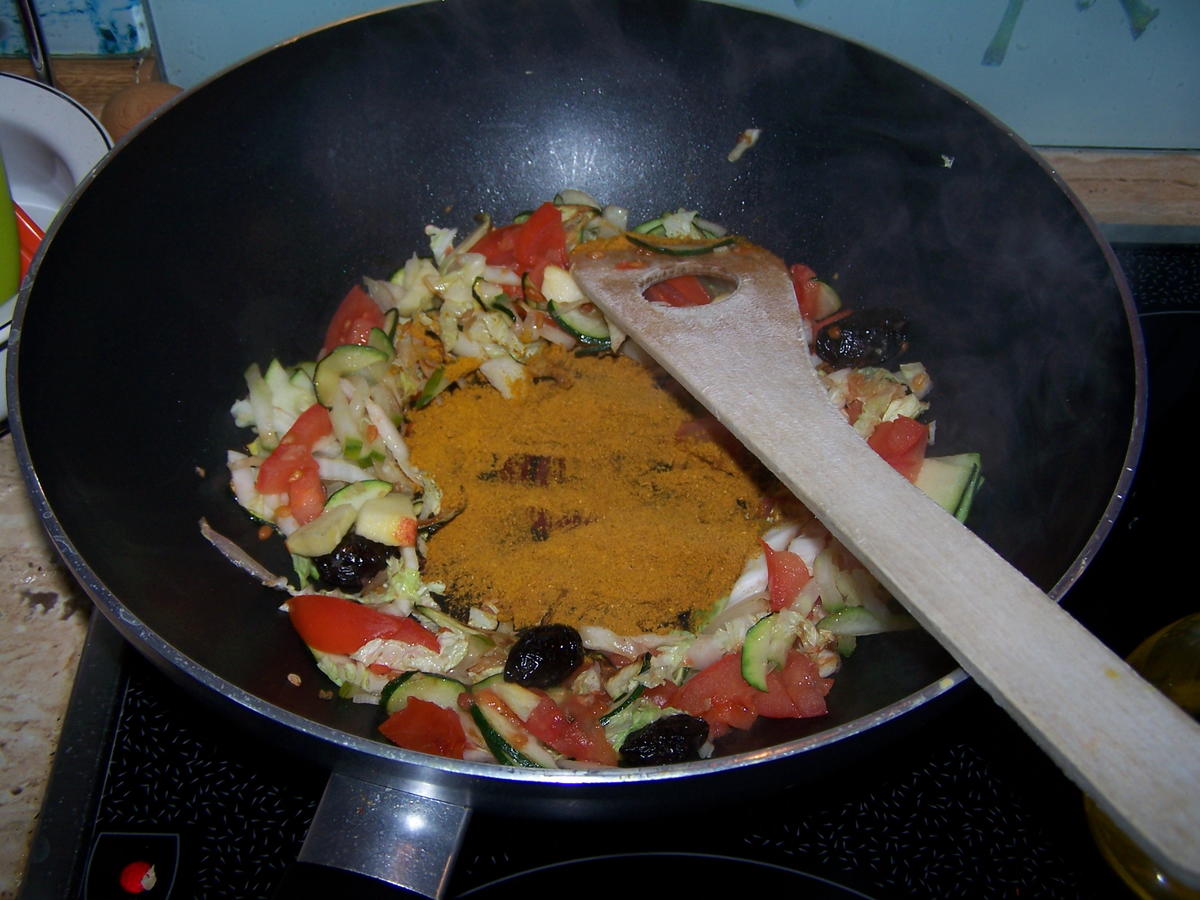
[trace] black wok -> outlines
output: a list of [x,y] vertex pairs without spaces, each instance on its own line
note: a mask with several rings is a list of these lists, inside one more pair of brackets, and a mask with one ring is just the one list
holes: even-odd
[[[238,719],[248,737],[282,741],[338,771],[322,814],[336,818],[340,801],[376,794],[404,810],[435,797],[445,844],[424,849],[389,829],[402,846],[377,873],[435,891],[470,807],[567,815],[623,815],[642,806],[809,777],[826,766],[874,751],[893,729],[937,711],[964,675],[932,640],[913,631],[866,639],[839,677],[826,719],[773,724],[725,744],[714,760],[668,768],[595,773],[535,772],[429,758],[381,742],[374,709],[317,698],[321,678],[278,607],[281,598],[227,564],[199,534],[201,516],[282,572],[288,563],[230,500],[223,470],[224,452],[244,440],[227,413],[248,363],[310,358],[336,299],[362,274],[383,277],[424,242],[425,223],[466,226],[480,209],[504,219],[568,186],[632,208],[635,220],[686,205],[832,278],[848,304],[902,306],[914,321],[914,353],[934,374],[938,453],[981,450],[988,478],[970,523],[999,552],[1052,595],[1060,597],[1095,553],[1125,493],[1140,442],[1144,402],[1140,344],[1115,260],[1074,198],[1018,138],[954,92],[869,50],[783,20],[705,3],[451,0],[358,18],[281,46],[189,91],[117,149],[81,191],[51,235],[17,313],[9,373],[14,438],[31,492],[56,546],[103,613],[151,660]],[[740,131],[760,127],[762,140],[736,163],[726,159]],[[361,868],[338,844],[323,852],[310,851]]]

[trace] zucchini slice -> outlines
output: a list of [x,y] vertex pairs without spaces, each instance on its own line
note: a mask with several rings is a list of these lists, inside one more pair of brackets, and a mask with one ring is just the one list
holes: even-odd
[[599,311],[590,304],[565,308],[552,301],[549,304],[549,312],[555,322],[582,344],[599,349],[611,347],[610,329],[607,322]]
[[966,519],[975,495],[983,481],[980,453],[963,453],[949,456],[927,458],[923,461],[914,484],[932,499],[962,522]]
[[784,667],[789,651],[795,642],[795,634],[801,616],[793,609],[784,609],[778,612],[771,613],[758,620],[747,632],[743,645],[741,659],[741,672],[747,683],[761,691],[768,691],[767,676],[772,669]]
[[380,700],[385,712],[390,715],[404,708],[410,698],[421,699],[435,704],[443,708],[456,711],[460,709],[458,703],[459,697],[468,689],[462,683],[446,676],[416,671],[411,671],[398,676],[387,684],[381,693]]
[[527,768],[556,768],[555,756],[532,735],[485,702],[479,702],[479,694],[485,690],[503,703],[501,695],[495,691],[495,687],[505,684],[500,676],[486,679],[472,688],[471,716],[478,727],[486,745],[500,763]]
[[664,236],[631,232],[626,232],[626,238],[634,245],[657,253],[674,256],[694,256],[706,254],[718,248],[733,245],[736,240],[735,236],[727,235],[715,238],[700,239],[688,238],[671,238]]
[[404,493],[388,493],[383,495],[366,499],[359,505],[354,526],[356,533],[365,538],[390,547],[408,547],[416,545],[417,527],[412,498]]
[[314,384],[317,400],[328,408],[332,406],[334,395],[338,388],[339,380],[342,376],[352,374],[382,363],[386,364],[390,357],[389,353],[377,347],[356,345],[342,345],[335,348],[318,362],[314,375]]
[[425,383],[420,393],[414,402],[414,408],[419,410],[425,407],[450,384],[445,378],[445,366],[439,366],[430,376]]
[[331,553],[338,545],[354,524],[358,513],[353,505],[343,504],[325,508],[321,514],[306,524],[301,526],[285,539],[285,544],[290,553],[308,557],[318,557]]
[[333,492],[326,501],[325,510],[342,505],[351,505],[356,511],[368,500],[385,496],[393,491],[393,486],[389,482],[378,479],[370,479],[362,481],[353,482]]

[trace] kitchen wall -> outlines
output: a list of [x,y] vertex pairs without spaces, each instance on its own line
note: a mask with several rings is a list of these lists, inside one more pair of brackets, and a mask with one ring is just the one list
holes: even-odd
[[[1035,146],[1200,150],[1200,0],[886,0],[744,0],[733,5],[760,10],[828,30],[890,54],[938,78],[981,104]],[[262,48],[327,23],[382,7],[377,0],[40,0],[51,52],[63,52],[68,24],[92,23],[92,41],[103,46],[144,39],[147,20],[151,20],[168,79],[187,88]],[[0,53],[12,42],[10,34],[0,33]],[[0,0],[0,11],[14,1]]]
[[[44,40],[53,54],[100,56],[138,53],[147,49],[151,42],[145,9],[141,0],[35,0],[34,5],[40,16]],[[0,56],[26,55],[27,50],[21,21],[15,0],[0,0]]]

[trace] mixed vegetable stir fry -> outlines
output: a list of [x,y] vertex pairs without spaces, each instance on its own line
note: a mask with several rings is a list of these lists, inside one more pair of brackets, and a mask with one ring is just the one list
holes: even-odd
[[[448,757],[533,767],[649,765],[700,759],[731,729],[749,729],[757,719],[823,716],[834,673],[861,636],[912,625],[873,578],[799,503],[782,504],[762,516],[762,535],[724,596],[699,598],[688,622],[648,633],[620,634],[599,622],[578,627],[553,621],[515,628],[495,603],[453,597],[424,571],[426,554],[461,510],[446,507],[444,487],[412,461],[409,421],[448,392],[481,383],[518,405],[547,354],[639,354],[639,350],[584,298],[571,276],[571,257],[581,247],[634,246],[649,254],[720,254],[740,238],[682,208],[630,228],[627,210],[603,205],[581,191],[566,191],[500,227],[483,215],[469,234],[429,224],[429,255],[413,255],[387,279],[364,278],[341,299],[314,360],[247,368],[247,394],[231,407],[237,424],[254,432],[246,448],[227,453],[232,489],[239,504],[262,525],[263,539],[284,539],[296,570],[291,581],[257,570],[264,581],[288,593],[283,609],[340,698],[380,705],[380,733],[403,748]],[[804,265],[790,268],[800,312],[813,324],[815,361],[833,402],[879,454],[953,514],[964,518],[981,479],[978,455],[927,456],[933,426],[925,422],[930,378],[920,363],[896,363],[908,346],[907,323],[900,310],[844,309],[835,290]],[[708,303],[719,286],[687,275],[650,287],[647,300],[675,305]],[[249,559],[217,534],[206,534],[242,565]]]

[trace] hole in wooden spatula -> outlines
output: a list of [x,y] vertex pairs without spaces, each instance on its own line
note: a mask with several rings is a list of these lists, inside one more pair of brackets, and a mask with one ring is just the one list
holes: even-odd
[[643,295],[648,301],[674,307],[685,307],[706,305],[729,296],[737,287],[736,281],[724,277],[705,274],[685,274],[668,278],[652,285],[644,290]]

